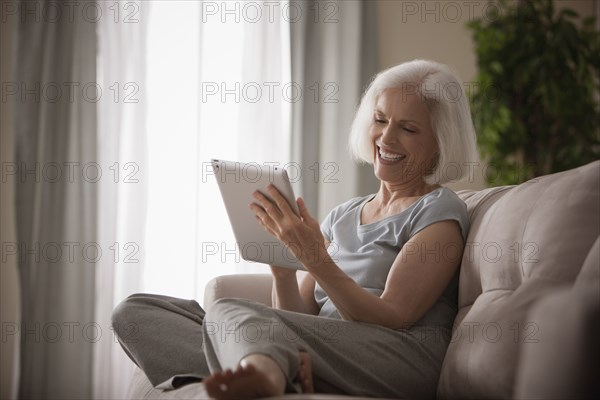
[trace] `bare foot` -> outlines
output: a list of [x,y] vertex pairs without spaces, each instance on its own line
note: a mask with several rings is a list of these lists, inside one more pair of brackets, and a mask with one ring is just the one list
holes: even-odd
[[312,375],[312,368],[311,359],[309,353],[304,351],[300,351],[300,367],[295,379],[301,385],[302,393],[314,393],[314,389]]
[[264,373],[258,370],[251,364],[243,367],[239,365],[235,371],[228,369],[224,371],[217,372],[204,380],[204,384],[208,394],[211,398],[236,400],[239,399],[250,399],[273,396],[280,394],[274,385]]

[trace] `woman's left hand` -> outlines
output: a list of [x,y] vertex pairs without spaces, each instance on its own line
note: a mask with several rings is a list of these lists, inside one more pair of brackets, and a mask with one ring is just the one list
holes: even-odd
[[259,204],[253,203],[249,206],[255,213],[257,219],[264,228],[288,247],[295,257],[310,271],[320,264],[330,259],[325,246],[325,242],[318,221],[310,215],[303,200],[299,197],[296,201],[300,215],[296,214],[282,195],[273,185],[269,185],[267,192],[272,197],[272,201],[257,190],[253,195]]

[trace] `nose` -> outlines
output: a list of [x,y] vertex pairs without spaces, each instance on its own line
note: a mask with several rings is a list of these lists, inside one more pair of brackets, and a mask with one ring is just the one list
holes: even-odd
[[383,144],[389,144],[387,145],[393,144],[397,142],[397,133],[393,127],[389,124],[386,125],[386,126],[382,128],[381,136],[380,139]]

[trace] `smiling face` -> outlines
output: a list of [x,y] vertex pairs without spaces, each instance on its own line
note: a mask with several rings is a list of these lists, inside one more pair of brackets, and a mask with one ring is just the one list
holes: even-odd
[[421,184],[433,166],[438,150],[437,142],[430,123],[429,109],[417,94],[407,94],[398,88],[385,89],[378,97],[369,131],[374,153],[374,173],[382,181],[394,184],[403,184],[412,183],[416,185]]

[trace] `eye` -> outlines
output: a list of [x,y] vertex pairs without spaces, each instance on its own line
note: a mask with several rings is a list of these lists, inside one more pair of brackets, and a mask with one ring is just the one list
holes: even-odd
[[406,127],[402,127],[403,130],[409,133],[416,133],[416,130]]
[[375,123],[382,124],[386,123],[387,121],[382,117],[378,116],[374,116],[374,119]]

